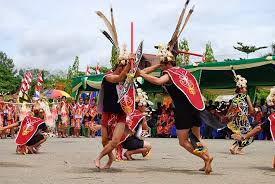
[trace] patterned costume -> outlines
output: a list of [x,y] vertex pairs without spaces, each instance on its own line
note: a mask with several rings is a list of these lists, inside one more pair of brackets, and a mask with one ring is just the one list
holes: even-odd
[[81,122],[83,118],[83,114],[84,104],[78,104],[76,105],[75,114],[75,118],[76,122],[75,123],[75,127],[76,129],[80,129],[81,125]]
[[61,102],[60,110],[61,116],[61,123],[59,124],[59,128],[62,129],[67,129],[69,124],[69,111],[68,104],[65,102]]

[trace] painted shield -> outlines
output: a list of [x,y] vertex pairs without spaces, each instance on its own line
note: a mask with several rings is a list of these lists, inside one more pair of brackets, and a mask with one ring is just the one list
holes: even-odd
[[184,93],[189,101],[196,109],[200,110],[200,111],[205,109],[205,105],[200,91],[199,86],[195,78],[191,73],[186,70],[182,68],[180,68],[174,67],[164,71],[165,72],[169,75],[172,81],[177,87],[180,90]]
[[33,136],[37,130],[40,124],[44,123],[44,120],[34,117],[28,116],[26,117],[25,117],[21,124],[18,134],[15,141],[17,145],[23,145],[27,143]]
[[272,137],[273,141],[275,141],[275,112],[273,112],[268,118],[270,122],[270,130]]
[[135,107],[135,90],[133,84],[132,85],[129,89],[126,95],[123,96],[120,102],[120,104],[124,112],[128,115],[132,113],[133,111],[134,113]]

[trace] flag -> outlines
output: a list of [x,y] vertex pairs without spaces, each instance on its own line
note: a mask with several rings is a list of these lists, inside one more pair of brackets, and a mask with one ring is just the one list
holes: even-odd
[[23,93],[27,93],[31,85],[32,77],[32,73],[30,72],[26,72],[23,79],[22,80],[21,86],[20,88],[19,97],[22,97],[23,95]]
[[90,75],[90,68],[87,64],[87,66],[86,70],[85,75]]
[[97,65],[95,69],[96,74],[100,74],[101,72],[100,73],[100,68],[98,64]]
[[41,70],[38,74],[37,79],[37,83],[35,87],[35,92],[34,97],[40,98],[40,93],[43,81],[43,74]]

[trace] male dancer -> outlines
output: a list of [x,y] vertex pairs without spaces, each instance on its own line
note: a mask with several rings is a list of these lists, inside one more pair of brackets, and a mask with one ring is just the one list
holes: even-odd
[[[202,96],[198,85],[196,80],[193,75],[184,69],[175,67],[176,65],[176,53],[177,41],[181,33],[189,19],[193,11],[193,9],[190,10],[182,27],[181,26],[182,20],[189,1],[186,1],[185,6],[182,11],[177,24],[176,29],[172,37],[167,46],[156,46],[159,50],[158,56],[160,60],[160,64],[158,65],[143,69],[144,70],[138,72],[138,75],[142,77],[146,80],[156,85],[163,85],[171,97],[175,106],[175,124],[177,131],[177,136],[179,140],[179,144],[192,154],[196,155],[204,160],[205,166],[202,170],[204,170],[205,174],[209,174],[212,170],[211,165],[213,158],[208,152],[196,152],[194,145],[192,145],[193,138],[197,138],[200,139],[200,128],[199,112],[205,109],[205,105],[202,99]],[[159,66],[163,71],[163,75],[159,78],[147,74],[154,71]],[[192,134],[189,142],[189,134],[190,130]]]
[[[103,101],[102,121],[101,125],[102,141],[103,149],[95,161],[96,168],[102,168],[107,169],[111,167],[111,165],[115,158],[112,152],[117,146],[120,142],[120,140],[123,135],[125,131],[126,114],[124,112],[120,104],[117,103],[118,99],[117,87],[118,83],[124,81],[129,70],[129,65],[123,65],[120,61],[114,68],[114,72],[105,76],[102,82],[101,91],[102,95],[100,100]],[[105,155],[109,155],[109,160],[104,167],[101,166],[100,161]],[[116,123],[114,131],[110,133],[110,124]],[[102,110],[97,110],[100,112]],[[108,139],[111,138],[111,141]]]

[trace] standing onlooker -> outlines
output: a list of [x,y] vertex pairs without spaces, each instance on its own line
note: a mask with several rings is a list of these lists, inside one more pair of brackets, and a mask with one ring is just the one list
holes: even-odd
[[[205,124],[205,128],[203,133],[203,137],[206,139],[211,139],[213,138],[212,134],[213,128]],[[214,115],[216,108],[216,107],[217,106],[213,105],[213,101],[211,100],[209,100],[208,105],[206,108],[206,110],[212,114],[213,115]]]

